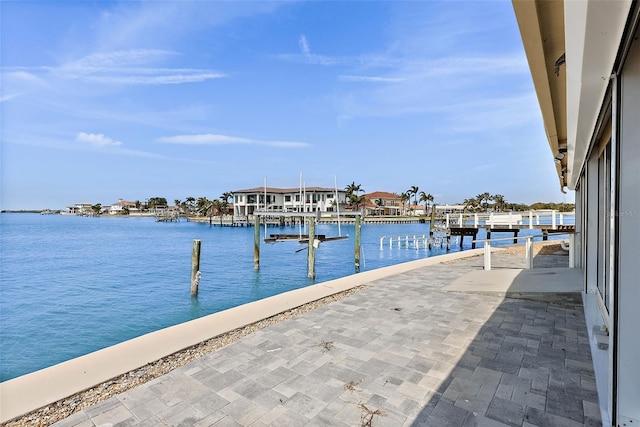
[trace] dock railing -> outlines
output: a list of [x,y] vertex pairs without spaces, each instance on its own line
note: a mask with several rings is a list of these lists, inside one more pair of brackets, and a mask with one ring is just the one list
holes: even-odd
[[[484,239],[480,239],[471,241],[477,243],[484,243],[484,259],[483,266],[484,270],[491,270],[491,242],[509,240],[526,239],[525,246],[525,269],[533,269],[533,239],[541,236],[529,235],[528,236],[508,237],[504,238]],[[569,268],[574,268],[574,259],[573,255],[575,238],[573,233],[566,233],[569,237]]]
[[502,226],[525,228],[522,226],[528,226],[529,230],[546,224],[541,224],[541,217],[546,220],[550,220],[551,229],[557,229],[557,225],[564,225],[566,220],[574,217],[575,222],[575,212],[562,212],[555,210],[532,210],[530,211],[520,211],[489,213],[447,213],[445,216],[445,225],[448,229],[451,223],[455,223],[459,226],[472,223],[475,228],[482,224],[489,226],[499,225]]
[[422,248],[427,248],[429,244],[429,237],[424,234],[404,234],[406,235],[384,236],[380,237],[380,250],[383,250],[385,242],[388,241],[389,245],[389,248],[394,248],[394,241],[399,249],[403,245],[408,248],[413,244],[413,245],[417,251],[422,243]]

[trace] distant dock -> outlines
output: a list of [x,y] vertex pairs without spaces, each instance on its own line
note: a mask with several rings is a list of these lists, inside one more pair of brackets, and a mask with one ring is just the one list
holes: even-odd
[[[198,222],[209,223],[213,226],[234,227],[252,227],[254,224],[253,216],[234,217],[228,216],[218,217],[220,216],[210,217],[192,217],[186,219],[190,222]],[[362,219],[362,224],[409,224],[426,223],[428,220],[423,217],[379,217],[371,216]],[[265,217],[267,227],[281,227],[298,225],[299,221],[295,216],[282,216],[275,213],[273,216]],[[341,216],[339,219],[335,216],[321,216],[315,223],[324,225],[329,224],[345,224],[352,225],[356,223],[354,217]],[[265,226],[265,221],[260,224]]]

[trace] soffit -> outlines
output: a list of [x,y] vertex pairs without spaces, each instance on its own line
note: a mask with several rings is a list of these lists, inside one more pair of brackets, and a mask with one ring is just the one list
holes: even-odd
[[[558,153],[560,147],[566,147],[567,142],[566,107],[566,75],[563,57],[565,51],[564,6],[562,1],[550,0],[513,0],[513,4],[533,82],[543,118],[544,126],[551,152],[551,162]],[[565,155],[556,165],[561,191],[567,184],[567,167],[569,156]]]

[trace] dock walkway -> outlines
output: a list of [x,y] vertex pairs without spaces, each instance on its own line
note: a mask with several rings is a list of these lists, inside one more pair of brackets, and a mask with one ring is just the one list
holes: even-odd
[[[446,292],[442,289],[464,277],[483,272],[481,255],[424,266],[369,282],[367,288],[347,298],[258,331],[163,376],[83,410],[56,424],[60,426],[129,425],[149,426],[164,425],[223,426],[461,426],[567,426],[600,425],[600,413],[586,327],[581,306],[505,298],[496,294]],[[525,260],[520,254],[495,253],[494,269],[521,269]],[[539,267],[567,267],[567,257],[536,258]],[[553,281],[553,275],[546,275],[544,281]]]

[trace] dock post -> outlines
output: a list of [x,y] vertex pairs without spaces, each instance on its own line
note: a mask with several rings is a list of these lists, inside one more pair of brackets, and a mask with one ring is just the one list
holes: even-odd
[[201,244],[201,240],[194,239],[193,243],[192,256],[192,262],[191,285],[191,296],[197,296],[198,292],[199,283],[200,277],[200,262]]
[[576,234],[572,233],[569,236],[569,268],[575,268],[575,235]]
[[260,266],[260,218],[257,214],[254,217],[254,270],[259,270]]
[[308,242],[308,278],[313,280],[315,277],[315,219],[309,216],[308,221],[309,225]]
[[526,240],[525,249],[526,265],[526,269],[533,269],[533,249],[532,240],[533,236],[527,236]]
[[445,225],[448,229],[450,222],[450,216],[448,212],[446,215]]
[[491,245],[489,241],[485,241],[484,252],[484,270],[491,270]]
[[359,213],[355,217],[355,245],[354,252],[355,264],[355,268],[356,272],[360,272],[360,248],[361,226],[361,219]]
[[476,213],[474,213],[474,228],[478,228],[479,221],[478,218],[478,214]]
[[533,229],[533,214],[531,210],[529,212],[529,229]]
[[557,229],[556,211],[554,210],[552,210],[552,229]]

